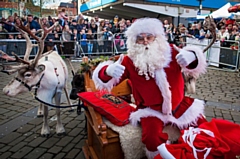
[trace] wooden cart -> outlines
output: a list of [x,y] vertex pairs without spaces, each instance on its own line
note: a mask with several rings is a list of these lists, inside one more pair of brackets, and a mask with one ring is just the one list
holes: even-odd
[[[84,111],[87,118],[87,126],[88,136],[84,146],[83,149],[84,154],[86,159],[90,159],[88,158],[95,159],[124,159],[124,154],[121,148],[121,146],[118,133],[107,127],[107,126],[103,121],[102,116],[97,112],[90,106],[89,105],[88,110],[89,111]],[[117,86],[112,89],[112,93],[117,96],[122,96],[131,94],[131,89],[127,81],[128,80],[125,80]],[[91,78],[90,79],[89,73],[85,73],[85,87],[86,91],[96,91],[96,89],[94,83]]]

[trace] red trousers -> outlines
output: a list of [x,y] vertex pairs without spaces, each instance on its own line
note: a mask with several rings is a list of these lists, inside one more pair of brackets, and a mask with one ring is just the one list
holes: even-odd
[[[164,124],[159,118],[150,116],[148,117],[141,118],[142,134],[142,141],[146,146],[147,149],[152,152],[157,151],[157,147],[163,143],[166,143],[168,136],[167,134],[162,132],[163,128],[164,128]],[[177,118],[181,117],[192,104],[193,103],[193,99],[188,99],[183,102],[174,114],[174,117]],[[196,115],[197,125],[199,125],[202,123],[207,122],[207,120],[205,118],[201,117],[198,118],[199,114],[193,114]],[[194,125],[190,125],[188,126],[192,126]]]

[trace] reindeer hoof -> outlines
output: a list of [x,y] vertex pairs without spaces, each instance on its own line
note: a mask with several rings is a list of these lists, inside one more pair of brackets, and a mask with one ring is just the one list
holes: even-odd
[[42,137],[46,138],[50,137],[50,134],[41,134]]
[[69,109],[68,112],[74,112],[74,109]]
[[41,114],[37,115],[38,118],[42,118],[43,116],[43,114]]
[[66,132],[61,132],[63,133],[57,133],[57,136],[66,136]]

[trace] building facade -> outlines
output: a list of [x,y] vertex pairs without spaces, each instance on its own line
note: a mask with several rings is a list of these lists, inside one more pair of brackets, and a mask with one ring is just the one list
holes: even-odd
[[[212,0],[90,0],[86,2],[83,2],[80,8],[80,12],[81,12],[85,15],[89,16],[93,16],[97,14],[100,18],[107,19],[112,19],[116,15],[126,19],[130,19],[144,17],[148,16],[149,17],[153,17],[161,19],[170,19],[170,21],[179,21],[179,19],[182,21],[186,21],[187,18],[193,18],[200,14],[208,14],[213,11],[225,5],[229,0],[218,0],[217,2]],[[232,5],[236,3],[233,2]]]

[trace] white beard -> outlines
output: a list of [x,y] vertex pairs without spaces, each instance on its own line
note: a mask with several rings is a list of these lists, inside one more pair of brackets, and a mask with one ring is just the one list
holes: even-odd
[[150,79],[149,74],[153,79],[155,76],[155,70],[163,68],[168,57],[165,57],[164,52],[165,50],[162,45],[166,44],[162,42],[156,38],[153,42],[147,45],[139,44],[135,43],[131,46],[129,47],[128,51],[128,55],[137,69],[139,75],[145,75],[146,80],[148,80]]

